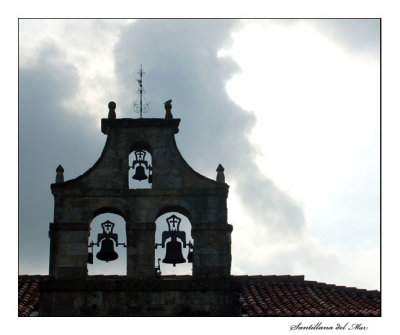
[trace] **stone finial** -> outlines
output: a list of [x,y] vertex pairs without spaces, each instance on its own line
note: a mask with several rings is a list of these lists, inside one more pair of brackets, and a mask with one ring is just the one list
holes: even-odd
[[164,103],[165,111],[166,109],[165,119],[173,119],[172,112],[171,114],[172,106],[172,99],[169,100]]
[[60,183],[64,182],[64,168],[60,165],[59,165],[56,170],[56,183]]
[[220,164],[219,164],[216,170],[217,172],[216,181],[219,183],[225,183],[224,169],[222,165]]
[[112,101],[108,103],[109,112],[108,115],[108,119],[116,119],[116,113],[115,111],[116,107],[116,103],[113,101]]

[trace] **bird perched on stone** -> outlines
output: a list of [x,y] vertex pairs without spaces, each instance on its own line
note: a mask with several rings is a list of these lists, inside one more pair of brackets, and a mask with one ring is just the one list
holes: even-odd
[[169,100],[164,103],[164,105],[166,112],[165,118],[168,119],[172,119],[173,117],[171,112],[172,106],[171,101],[172,103],[172,99]]

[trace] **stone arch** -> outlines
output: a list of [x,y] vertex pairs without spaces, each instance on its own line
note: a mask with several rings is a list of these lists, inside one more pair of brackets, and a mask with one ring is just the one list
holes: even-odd
[[118,208],[119,207],[111,206],[101,206],[96,209],[89,214],[89,225],[91,221],[92,222],[93,219],[99,215],[109,213],[118,215],[122,217],[125,221],[126,223],[127,219],[127,218],[123,211]]
[[[136,141],[129,147],[128,160],[129,167],[128,178],[128,185],[129,189],[152,189],[152,175],[153,151],[151,146],[148,142],[140,141]],[[137,180],[133,179],[139,165],[141,165],[143,173],[146,179],[142,180]],[[138,159],[138,156],[141,156],[143,154],[144,155],[143,159],[145,165],[139,164],[135,164],[135,168],[132,168],[132,162]]]
[[184,207],[180,205],[167,205],[162,207],[154,218],[153,221],[154,221],[159,217],[164,214],[171,212],[176,212],[181,214],[187,217],[191,223],[193,217],[190,211],[188,210]]
[[135,141],[134,143],[130,145],[129,149],[129,153],[127,154],[131,154],[133,151],[138,150],[143,150],[148,151],[152,156],[153,154],[152,146],[147,142],[145,141]]

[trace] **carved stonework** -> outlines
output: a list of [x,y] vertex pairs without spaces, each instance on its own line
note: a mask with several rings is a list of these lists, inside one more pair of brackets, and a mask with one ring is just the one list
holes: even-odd
[[62,166],[60,165],[59,165],[56,170],[56,183],[60,183],[64,182],[64,170]]
[[108,108],[109,108],[108,119],[116,119],[116,113],[115,111],[116,107],[116,103],[112,101],[110,103],[109,101]]
[[217,171],[216,181],[219,183],[225,183],[224,169],[222,165],[220,164],[219,164],[216,171]]

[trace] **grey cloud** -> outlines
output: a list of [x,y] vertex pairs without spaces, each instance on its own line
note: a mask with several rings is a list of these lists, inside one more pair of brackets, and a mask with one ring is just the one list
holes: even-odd
[[[146,73],[144,81],[150,106],[148,117],[163,117],[165,112],[162,103],[169,98],[173,99],[173,115],[183,119],[177,139],[181,151],[192,160],[189,162],[202,171],[214,174],[218,163],[218,155],[227,165],[227,160],[232,160],[232,149],[243,153],[248,147],[242,142],[241,134],[250,129],[255,121],[228,99],[224,91],[225,82],[235,65],[217,58],[217,52],[229,38],[229,31],[236,21],[222,20],[143,20],[134,24],[122,34],[121,39],[116,49],[117,76],[132,93],[136,91],[136,73],[139,64],[143,63]],[[189,154],[196,147],[197,157]],[[130,112],[130,116],[137,116]]]
[[53,199],[50,189],[50,184],[54,182],[56,167],[60,164],[64,165],[66,180],[81,174],[93,164],[100,154],[102,149],[100,137],[92,133],[88,124],[96,125],[96,121],[85,116],[67,113],[60,102],[73,96],[79,88],[79,77],[74,66],[61,61],[59,52],[54,45],[46,44],[41,47],[39,57],[40,63],[32,67],[19,69],[19,242],[20,272],[25,273],[47,273],[48,265],[49,241],[47,233],[49,224],[52,220],[53,206]]
[[[265,20],[266,24],[280,25],[286,27],[293,27],[304,22],[311,24],[321,32],[325,34],[336,43],[349,52],[362,54],[376,58],[379,57],[380,41],[380,23],[379,19],[351,19],[344,18],[340,19],[273,19]],[[243,20],[244,24],[247,21],[253,21],[251,20]]]
[[367,55],[370,55],[376,58],[379,57],[380,41],[380,23],[379,19],[325,19],[321,20],[312,20],[315,26],[332,38],[348,51],[356,53],[363,53]]
[[265,226],[274,229],[274,233],[282,236],[293,235],[297,235],[301,233],[305,223],[305,219],[303,211],[300,205],[293,200],[289,195],[279,190],[273,182],[262,175],[255,166],[249,165],[250,170],[240,176],[238,184],[238,192],[242,198],[245,207],[257,221],[260,226]]
[[[140,20],[124,28],[115,49],[115,67],[121,93],[115,100],[118,104],[116,117],[138,117],[132,110],[132,103],[135,99],[137,71],[140,64],[144,66],[146,73],[144,82],[150,102],[150,112],[144,117],[164,117],[163,102],[172,97],[174,117],[182,119],[179,133],[176,137],[178,146],[188,163],[200,173],[215,179],[215,170],[219,163],[224,164],[227,180],[238,180],[238,190],[251,219],[254,215],[258,220],[257,225],[271,225],[299,233],[304,225],[303,209],[261,174],[253,161],[254,148],[249,143],[247,135],[255,123],[254,116],[240,108],[229,99],[225,91],[226,82],[239,68],[231,61],[217,57],[218,50],[229,47],[231,31],[238,25],[236,20]],[[61,163],[64,167],[66,180],[77,177],[91,167],[100,155],[106,138],[98,129],[96,120],[89,115],[68,113],[61,103],[74,96],[79,91],[80,79],[73,64],[68,64],[60,51],[53,45],[42,46],[39,64],[32,67],[20,69],[19,133],[20,181],[19,197],[20,213],[19,221],[20,271],[25,272],[41,272],[48,267],[49,240],[47,236],[48,224],[52,219],[53,201],[49,185],[53,182],[57,165]]]
[[263,239],[264,244],[253,249],[258,251],[251,254],[247,253],[236,253],[235,256],[238,260],[238,266],[243,273],[251,275],[263,274],[292,275],[305,275],[306,279],[310,279],[332,283],[333,278],[342,278],[346,269],[343,268],[343,261],[339,255],[326,248],[321,248],[318,242],[309,239],[305,236],[298,236],[298,238],[284,238],[285,244],[281,243],[275,234],[271,234]]
[[151,107],[148,117],[163,117],[164,113],[162,103],[169,98],[173,99],[173,115],[182,119],[180,130],[176,137],[178,145],[184,157],[197,171],[215,179],[215,170],[219,162],[225,167],[226,180],[235,179],[238,183],[238,192],[244,203],[249,215],[257,218],[260,225],[275,225],[286,232],[299,233],[304,225],[304,217],[301,207],[286,194],[280,191],[272,182],[262,175],[253,161],[253,155],[256,149],[250,145],[247,135],[255,123],[254,115],[243,110],[229,99],[224,88],[227,80],[240,70],[236,64],[232,63],[226,58],[217,58],[217,52],[223,48],[230,48],[230,33],[237,28],[240,21],[224,20],[143,20],[131,25],[122,34],[116,49],[116,62],[117,76],[131,93],[135,91],[135,81],[138,65],[142,63],[146,71],[145,82]]

